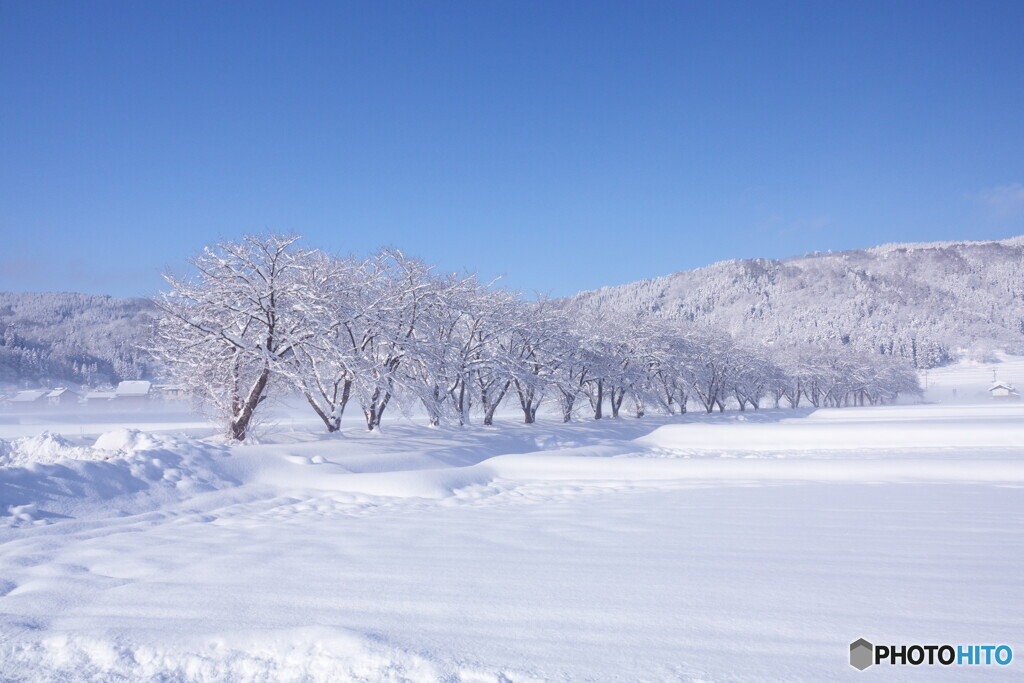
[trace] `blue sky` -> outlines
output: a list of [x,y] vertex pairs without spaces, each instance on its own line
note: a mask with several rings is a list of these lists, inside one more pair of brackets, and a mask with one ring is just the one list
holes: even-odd
[[204,245],[252,231],[299,232],[310,246],[363,255],[381,245],[395,245],[446,270],[472,269],[488,277],[505,273],[508,287],[559,295],[651,277],[731,258],[774,257],[900,241],[1001,238],[1024,233],[1024,2],[461,2],[136,2],[68,3],[0,1],[0,289],[148,295],[161,289],[160,271],[180,266]]

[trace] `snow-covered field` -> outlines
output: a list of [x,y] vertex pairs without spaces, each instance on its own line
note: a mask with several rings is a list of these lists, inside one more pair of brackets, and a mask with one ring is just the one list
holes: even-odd
[[871,677],[1020,678],[1020,667],[909,667],[859,672],[848,665],[849,642],[863,637],[875,643],[1005,643],[1024,651],[1024,405],[986,403],[738,413],[556,424],[431,429],[411,424],[390,425],[378,436],[353,428],[331,438],[303,426],[284,426],[258,444],[229,448],[197,438],[203,425],[163,423],[159,429],[81,428],[63,436],[31,434],[15,421],[0,426],[0,483],[0,680],[448,680],[821,680]]

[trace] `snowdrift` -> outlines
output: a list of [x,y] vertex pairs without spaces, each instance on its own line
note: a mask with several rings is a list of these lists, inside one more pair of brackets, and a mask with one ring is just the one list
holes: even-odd
[[229,453],[226,448],[182,438],[150,435],[132,429],[120,429],[100,436],[92,447],[75,447],[60,436],[44,434],[39,437],[14,440],[7,461],[25,463],[19,466],[0,467],[0,522],[10,525],[45,524],[64,518],[106,514],[127,515],[155,509],[161,505],[190,497],[202,492],[234,486],[238,483],[217,466],[217,461]]

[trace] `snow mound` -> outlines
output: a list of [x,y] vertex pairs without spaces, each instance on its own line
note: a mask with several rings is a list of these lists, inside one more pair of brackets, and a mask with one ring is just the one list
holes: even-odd
[[93,447],[95,450],[110,451],[118,453],[130,453],[140,450],[150,450],[158,448],[167,443],[167,437],[158,437],[136,429],[124,428],[105,433],[98,437]]
[[11,441],[0,441],[0,466],[18,466],[33,463],[52,463],[67,459],[78,459],[82,460],[103,459],[87,447],[76,446],[61,435],[45,431],[38,436],[17,438]]
[[94,447],[77,447],[58,435],[44,434],[37,437],[19,439],[6,445],[5,467],[0,467],[0,525],[21,526],[43,520],[110,514],[111,508],[119,515],[135,514],[208,491],[236,486],[238,482],[223,471],[218,461],[229,452],[226,448],[190,439],[149,434],[137,430],[119,429],[100,436]]
[[0,466],[26,466],[35,463],[47,464],[56,463],[66,460],[106,460],[117,457],[121,457],[142,451],[172,448],[179,442],[172,437],[154,435],[135,429],[124,428],[107,432],[99,436],[92,447],[76,445],[64,436],[46,431],[36,436],[18,438],[10,441],[0,440]]
[[396,682],[435,680],[467,681],[538,680],[515,672],[496,670],[484,671],[454,663],[440,661],[382,643],[348,630],[324,627],[286,629],[265,636],[255,633],[236,633],[196,642],[157,646],[120,642],[86,636],[59,634],[34,643],[19,643],[0,648],[0,654],[15,677],[25,675],[34,680],[190,680],[291,681],[338,680]]

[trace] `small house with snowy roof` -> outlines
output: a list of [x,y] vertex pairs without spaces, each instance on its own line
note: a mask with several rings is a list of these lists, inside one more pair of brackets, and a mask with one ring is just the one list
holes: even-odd
[[115,391],[99,390],[87,392],[84,397],[86,405],[92,406],[109,404],[116,396]]
[[1002,401],[1020,401],[1020,396],[1013,386],[1007,383],[996,381],[989,389],[991,395],[993,400]]
[[12,408],[24,410],[30,410],[46,406],[46,397],[50,392],[46,389],[41,390],[26,390],[20,391],[10,398],[9,402]]
[[150,398],[151,386],[151,382],[143,380],[129,380],[120,382],[117,386],[115,392],[115,397],[118,402],[139,402],[148,400]]
[[78,393],[66,387],[60,387],[48,392],[46,396],[48,404],[55,407],[70,407],[78,404],[80,398]]

